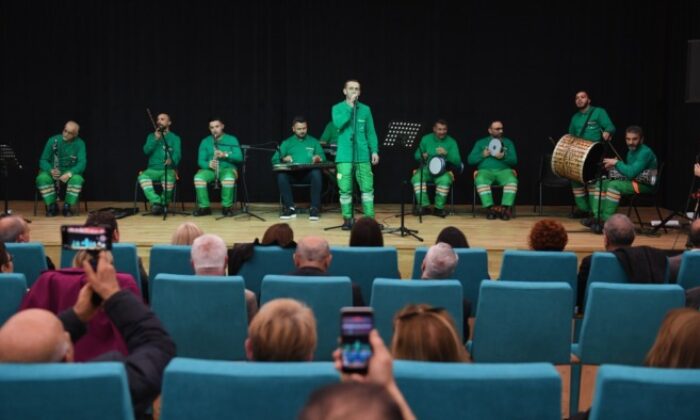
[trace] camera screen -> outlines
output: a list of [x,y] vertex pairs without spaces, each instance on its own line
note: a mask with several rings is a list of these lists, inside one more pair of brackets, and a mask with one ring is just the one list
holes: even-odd
[[373,327],[373,318],[371,314],[344,314],[341,323],[341,330],[342,362],[344,368],[355,369],[366,369],[369,359],[373,355],[369,341],[369,334]]
[[111,249],[111,233],[106,228],[99,226],[62,226],[62,245],[64,249],[79,250],[91,250],[98,251]]

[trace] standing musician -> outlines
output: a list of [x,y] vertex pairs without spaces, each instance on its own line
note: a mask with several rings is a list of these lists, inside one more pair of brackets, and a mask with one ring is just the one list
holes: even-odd
[[[578,112],[572,116],[568,131],[570,135],[594,142],[605,141],[610,141],[615,132],[615,127],[604,108],[591,106],[591,100],[586,91],[580,91],[576,93],[575,102]],[[571,217],[578,218],[586,218],[590,216],[591,209],[586,195],[587,193],[585,184],[575,181],[571,181],[576,208]]]
[[[461,168],[462,164],[460,153],[456,140],[448,134],[448,125],[446,121],[438,118],[433,127],[433,133],[423,136],[419,145],[415,152],[415,160],[424,163],[419,170],[415,170],[411,180],[416,196],[416,203],[420,203],[416,211],[421,214],[425,214],[429,211],[430,201],[427,191],[426,182],[435,182],[435,206],[434,215],[441,217],[446,217],[445,207],[446,199],[454,180],[455,174],[446,168],[448,162],[452,167]],[[440,164],[443,169],[434,174],[429,165],[433,158],[441,159]]]
[[[175,171],[181,159],[181,140],[178,135],[170,131],[171,119],[168,114],[162,113],[157,116],[155,132],[148,134],[143,150],[149,159],[147,169],[140,173],[138,180],[146,198],[151,203],[151,213],[155,215],[163,214],[163,205],[172,202],[176,179]],[[164,192],[166,198],[165,203],[153,187],[153,181],[162,182],[167,168],[167,178],[165,184],[168,189]]]
[[211,135],[206,137],[201,141],[198,154],[198,164],[200,168],[194,177],[197,205],[197,209],[193,212],[193,216],[212,215],[207,186],[212,181],[215,189],[221,188],[222,216],[233,216],[233,206],[235,195],[235,184],[238,174],[236,165],[243,162],[243,155],[238,141],[235,136],[224,133],[224,124],[222,118],[212,118],[209,122],[209,128]]
[[374,217],[374,199],[373,176],[371,165],[379,164],[378,145],[378,140],[374,126],[371,110],[369,106],[358,101],[360,94],[360,83],[356,80],[347,80],[344,85],[343,92],[345,99],[332,107],[332,120],[334,125],[338,130],[338,149],[336,159],[337,177],[340,196],[341,211],[344,221],[342,230],[350,230],[354,222],[352,215],[352,175],[353,169],[362,194],[361,199],[364,213],[366,217]]
[[[605,169],[609,171],[608,178],[602,182],[602,194],[598,190],[598,182],[589,184],[589,199],[593,217],[580,220],[583,225],[589,227],[596,233],[602,233],[603,224],[616,212],[621,196],[653,192],[655,181],[655,171],[657,167],[657,159],[653,151],[643,143],[644,139],[642,127],[632,125],[625,130],[625,140],[628,148],[628,152],[624,161],[613,158],[607,158],[603,161]],[[602,201],[600,205],[600,224],[598,224],[598,197],[600,193]],[[654,178],[650,175],[646,177],[640,177],[643,171],[652,170]],[[615,171],[621,175],[613,175]]]
[[57,189],[62,181],[66,186],[66,191],[62,215],[68,217],[73,215],[72,207],[78,200],[84,181],[82,175],[86,167],[86,150],[84,141],[78,136],[80,127],[76,121],[67,121],[61,134],[57,134],[49,138],[40,157],[39,164],[40,169],[36,181],[36,185],[41,194],[46,205],[46,217],[52,217],[58,214],[57,197]]
[[[504,128],[501,121],[496,120],[491,123],[488,129],[490,136],[477,140],[468,157],[468,164],[477,166],[474,176],[475,187],[481,200],[482,206],[488,210],[486,218],[490,220],[496,219],[509,220],[512,215],[512,206],[516,196],[518,184],[517,172],[513,169],[517,162],[517,154],[513,143],[510,139],[503,137]],[[492,184],[504,187],[500,206],[495,208],[491,188]]]
[[[283,141],[278,150],[271,159],[273,165],[286,164],[308,164],[325,162],[326,158],[321,145],[318,140],[308,134],[308,125],[306,119],[300,115],[293,119],[292,131],[294,135]],[[280,218],[284,220],[296,217],[296,213],[291,186],[292,181],[299,183],[311,183],[311,207],[309,211],[309,220],[314,221],[319,220],[319,212],[321,200],[322,176],[320,167],[297,171],[277,171],[277,180],[284,208]]]

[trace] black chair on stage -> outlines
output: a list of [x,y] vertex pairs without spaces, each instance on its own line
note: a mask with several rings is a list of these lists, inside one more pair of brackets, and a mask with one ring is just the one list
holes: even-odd
[[[541,157],[540,161],[538,181],[538,189],[539,197],[536,203],[533,207],[533,211],[537,213],[541,216],[543,215],[543,193],[545,188],[558,189],[565,188],[569,190],[571,189],[571,184],[568,179],[560,177],[552,172],[551,165],[552,154],[546,154]],[[572,202],[571,207],[571,211],[573,211],[574,204]]]
[[[648,205],[652,205],[655,207],[659,221],[664,220],[660,210],[659,199],[660,201],[660,187],[665,164],[663,161],[658,167],[656,182],[654,183],[653,190],[649,193],[642,193],[630,195],[622,195],[620,204],[621,206],[626,199],[627,203],[627,216],[630,217],[632,210],[634,210],[640,229],[644,227],[644,223],[641,217],[638,209],[638,205],[641,205],[640,202],[652,202]],[[665,226],[663,226],[664,232],[668,232]]]
[[[148,201],[142,191],[138,178],[142,171],[139,171],[135,182],[134,191],[133,209],[139,208],[137,206],[137,202],[139,202],[139,192],[143,197],[144,211],[148,211],[149,207]],[[173,198],[172,202],[177,206],[178,200],[178,185],[180,180],[179,175],[175,171],[175,177],[176,179],[173,190]],[[151,181],[154,188],[159,187],[162,194],[163,184],[161,181]],[[185,207],[184,200],[180,196],[179,203],[180,201],[181,210],[185,212]]]

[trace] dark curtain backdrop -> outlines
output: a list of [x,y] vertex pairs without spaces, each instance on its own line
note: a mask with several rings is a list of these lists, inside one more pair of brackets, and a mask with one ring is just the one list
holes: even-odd
[[[226,130],[248,145],[281,140],[290,134],[291,119],[299,113],[308,116],[311,134],[319,136],[330,117],[330,107],[342,99],[342,83],[349,77],[362,81],[362,101],[371,105],[380,139],[384,137],[389,121],[398,119],[422,122],[427,132],[437,117],[448,119],[450,133],[458,140],[464,161],[476,139],[484,136],[491,119],[501,119],[519,154],[520,189],[518,203],[532,203],[540,156],[553,149],[547,137],[560,138],[566,131],[574,108],[573,99],[576,90],[587,89],[596,105],[605,106],[619,131],[614,144],[624,153],[624,126],[640,123],[647,131],[647,142],[669,167],[664,184],[666,206],[676,207],[685,202],[700,133],[700,105],[684,104],[686,40],[700,37],[700,1],[650,1],[524,2],[514,6],[502,0],[450,2],[406,1],[262,1],[241,3],[225,1],[115,1],[3,2],[0,6],[0,44],[2,53],[0,103],[0,142],[13,145],[25,168],[12,174],[11,199],[32,199],[38,158],[48,136],[58,133],[67,119],[78,120],[89,151],[85,193],[89,200],[127,200],[132,197],[136,173],[147,163],[141,149],[150,128],[145,109],[172,114],[174,131],[183,138],[182,191],[192,201],[198,142],[207,135],[208,117],[216,115],[226,120]],[[375,169],[377,202],[399,202],[401,180],[410,176],[413,150],[381,150],[382,163]],[[277,201],[277,188],[269,167],[270,152],[250,151],[247,168],[251,201]],[[472,179],[470,169],[456,179],[456,201],[471,202]],[[570,193],[560,193],[554,201],[562,203],[570,199]]]

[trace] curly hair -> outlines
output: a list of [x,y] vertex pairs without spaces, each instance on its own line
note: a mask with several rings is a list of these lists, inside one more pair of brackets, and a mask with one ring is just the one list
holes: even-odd
[[529,245],[532,250],[543,251],[563,251],[568,241],[568,235],[563,225],[558,221],[551,219],[544,219],[535,223],[532,228],[529,235]]

